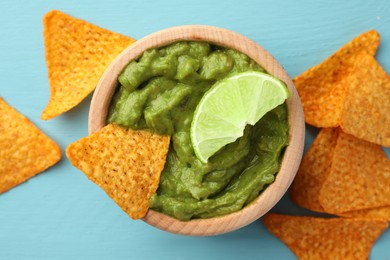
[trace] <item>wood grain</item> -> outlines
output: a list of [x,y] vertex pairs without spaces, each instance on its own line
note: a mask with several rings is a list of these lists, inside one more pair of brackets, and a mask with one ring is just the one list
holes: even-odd
[[253,41],[237,33],[228,30],[210,26],[196,25],[188,25],[166,29],[152,34],[138,41],[122,52],[114,61],[105,72],[99,82],[92,99],[90,108],[88,125],[90,134],[96,132],[105,125],[108,108],[115,90],[117,79],[123,68],[131,61],[139,57],[145,50],[162,46],[181,40],[204,41],[238,50],[246,54],[267,70],[271,74],[285,82],[290,91],[291,95],[287,101],[289,111],[290,141],[285,153],[281,168],[274,183],[269,186],[257,199],[240,211],[225,216],[207,219],[200,219],[188,221],[180,221],[155,211],[150,210],[143,220],[153,226],[166,231],[179,234],[201,236],[222,234],[238,229],[253,222],[269,211],[281,198],[285,193],[293,180],[297,171],[302,157],[304,142],[305,127],[302,108],[299,97],[292,81],[284,69],[271,54]]

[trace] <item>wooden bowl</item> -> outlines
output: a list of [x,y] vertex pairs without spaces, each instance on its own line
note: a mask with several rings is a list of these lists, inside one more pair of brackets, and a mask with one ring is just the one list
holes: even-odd
[[290,137],[289,144],[285,152],[280,171],[276,176],[275,181],[264,190],[259,197],[240,211],[223,216],[206,219],[198,219],[187,221],[178,220],[150,209],[143,220],[153,226],[166,231],[179,234],[202,236],[215,235],[232,231],[249,224],[258,219],[270,210],[282,197],[288,189],[296,174],[301,160],[303,151],[305,130],[303,112],[300,100],[292,81],[281,65],[264,49],[253,41],[237,33],[224,29],[208,26],[192,25],[169,28],[152,34],[136,42],[121,53],[107,69],[100,80],[92,98],[89,115],[89,134],[94,133],[105,125],[108,108],[117,85],[117,79],[122,70],[130,61],[139,57],[147,49],[168,45],[171,43],[183,40],[198,41],[203,41],[237,50],[246,54],[266,69],[266,71],[285,82],[290,90],[291,94],[287,101],[289,115]]

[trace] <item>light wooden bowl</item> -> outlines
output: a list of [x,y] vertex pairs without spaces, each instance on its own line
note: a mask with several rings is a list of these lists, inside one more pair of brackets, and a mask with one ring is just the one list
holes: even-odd
[[139,57],[147,49],[164,46],[174,42],[185,40],[208,42],[240,51],[246,54],[266,69],[266,71],[285,82],[292,94],[287,101],[289,114],[290,136],[289,144],[285,152],[281,168],[274,182],[265,189],[258,198],[241,210],[224,216],[206,219],[198,219],[187,221],[181,221],[150,209],[143,220],[149,224],[165,231],[180,234],[201,236],[221,234],[235,230],[249,224],[258,219],[270,210],[282,197],[289,187],[296,174],[302,157],[305,131],[303,112],[299,97],[292,81],[281,65],[264,49],[253,41],[237,33],[224,29],[208,26],[193,25],[169,28],[152,34],[136,42],[121,53],[107,69],[100,80],[92,98],[89,115],[89,134],[94,133],[105,125],[108,108],[117,85],[117,79],[119,74],[130,61]]

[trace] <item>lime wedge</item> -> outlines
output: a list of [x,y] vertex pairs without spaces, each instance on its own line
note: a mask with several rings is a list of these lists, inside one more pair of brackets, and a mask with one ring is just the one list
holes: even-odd
[[253,125],[257,122],[268,112],[284,102],[289,97],[289,92],[285,84],[278,79],[268,74],[260,72],[248,71],[228,77],[214,84],[204,95],[196,108],[191,126],[191,141],[197,158],[204,163],[207,163],[208,159],[219,150],[226,145],[233,142],[243,135],[243,132],[247,124]]

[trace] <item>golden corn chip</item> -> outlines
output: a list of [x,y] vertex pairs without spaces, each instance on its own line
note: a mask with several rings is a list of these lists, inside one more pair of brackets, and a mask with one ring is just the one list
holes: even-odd
[[87,96],[93,91],[103,73],[108,66],[118,54],[135,41],[134,39],[106,30],[58,11],[54,10],[47,13],[43,19],[44,27],[44,38],[50,88],[50,101],[40,117],[45,120],[55,117],[69,110],[77,105]]
[[335,214],[344,212],[390,205],[390,161],[380,146],[357,138],[353,136],[340,131],[336,146],[334,149],[331,169],[320,191],[319,197],[319,201],[326,212]]
[[372,56],[365,54],[359,54],[354,64],[354,71],[347,76],[348,87],[345,98],[344,107],[341,116],[340,125],[344,132],[355,136],[361,139],[385,146],[390,148],[390,77]]
[[315,211],[322,212],[324,211],[318,200],[320,191],[325,180],[330,171],[334,148],[340,131],[336,128],[323,128],[319,133],[303,159],[297,174],[290,188],[290,193],[292,201],[302,207]]
[[381,235],[388,225],[386,220],[357,218],[352,219],[342,218],[326,218],[304,217],[273,214],[268,214],[263,218],[263,222],[267,229],[288,246],[293,253],[301,260],[308,259],[312,260],[315,259],[368,259],[370,254],[371,249],[376,239]]
[[0,185],[0,194],[23,182],[45,170],[59,161],[61,157],[61,151],[59,146],[41,131],[31,122],[24,116],[10,106],[0,97]]
[[379,218],[384,219],[388,221],[390,221],[390,206],[385,206],[381,207],[368,209],[365,209],[347,212],[345,212],[338,214],[339,216],[348,217],[355,217],[374,218]]
[[161,172],[164,166],[169,146],[170,136],[162,136],[146,131],[141,131],[127,130],[121,127],[111,124],[109,124],[97,132],[87,137],[81,139],[69,145],[66,151],[67,156],[73,165],[83,171],[89,179],[101,187],[131,218],[136,219],[142,218],[146,214],[149,207],[149,199],[158,188]]
[[354,64],[357,54],[362,53],[366,53],[369,55],[374,56],[380,42],[379,34],[376,31],[372,30],[358,36],[337,51],[323,62],[309,69],[293,80],[301,99],[305,116],[306,122],[317,127],[335,127],[339,125],[341,114],[343,107],[346,89],[347,85],[343,81],[346,75],[350,73],[351,69],[351,64]]

